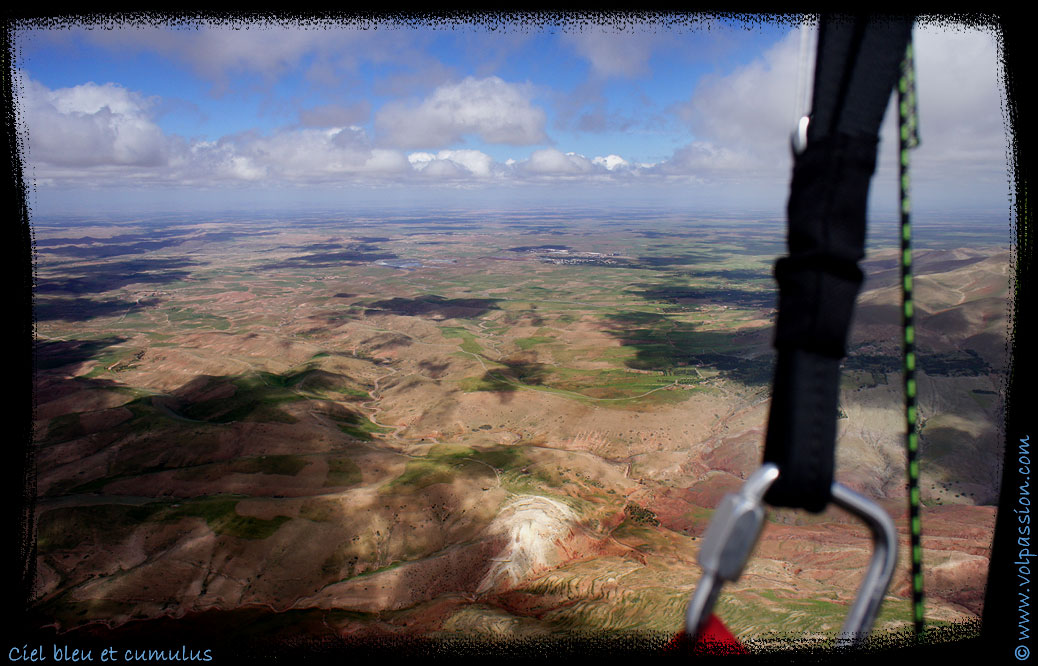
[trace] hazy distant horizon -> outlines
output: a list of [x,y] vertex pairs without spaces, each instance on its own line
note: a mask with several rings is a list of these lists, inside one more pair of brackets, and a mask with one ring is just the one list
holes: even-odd
[[[129,201],[108,201],[106,206],[83,206],[85,199],[71,199],[63,206],[48,201],[46,207],[35,207],[30,195],[30,222],[39,224],[77,219],[99,219],[114,223],[127,222],[146,222],[151,218],[178,217],[203,219],[207,217],[308,217],[351,216],[362,217],[385,216],[389,219],[408,215],[461,216],[483,215],[535,217],[541,215],[579,214],[607,217],[629,217],[636,220],[654,217],[715,218],[768,221],[784,225],[786,221],[785,198],[772,207],[736,208],[698,205],[692,201],[666,203],[643,201],[628,201],[614,205],[597,202],[573,200],[533,203],[523,197],[490,199],[466,202],[456,200],[432,201],[400,201],[393,203],[375,200],[345,200],[340,203],[319,201],[288,204],[278,200],[242,202],[220,200],[211,203],[198,197],[176,201],[166,198],[153,198],[141,206]],[[920,225],[931,223],[978,223],[1009,227],[1014,221],[1010,204],[1006,202],[1002,207],[957,207],[953,209],[936,209],[917,204],[912,213],[913,222]],[[896,205],[871,205],[867,213],[869,226],[900,220]],[[883,193],[878,199],[891,197]]]

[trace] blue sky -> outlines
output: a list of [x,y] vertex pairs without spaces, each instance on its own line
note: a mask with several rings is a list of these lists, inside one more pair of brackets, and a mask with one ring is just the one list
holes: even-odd
[[[19,117],[27,137],[26,177],[36,188],[30,205],[39,212],[254,206],[333,207],[351,201],[492,207],[497,201],[533,207],[544,204],[660,205],[781,215],[790,169],[788,135],[797,115],[797,83],[810,78],[813,31],[767,20],[752,24],[688,20],[668,24],[500,25],[498,30],[461,22],[441,29],[383,22],[366,31],[355,25],[227,24],[75,26],[65,29],[24,27],[16,35]],[[951,211],[960,208],[1008,210],[1008,187],[995,36],[980,31],[921,26],[916,29],[923,145],[914,155],[917,202]],[[892,125],[886,127],[876,186],[893,183]]]

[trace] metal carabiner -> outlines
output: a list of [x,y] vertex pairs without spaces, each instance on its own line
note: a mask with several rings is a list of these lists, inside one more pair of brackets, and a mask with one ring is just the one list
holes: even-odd
[[[703,574],[689,602],[686,612],[686,633],[692,637],[697,635],[710,616],[724,582],[733,582],[740,577],[761,533],[765,516],[763,497],[779,475],[778,466],[768,462],[749,476],[737,493],[729,493],[723,498],[705,534],[698,558]],[[845,620],[837,640],[837,647],[852,647],[861,643],[868,636],[893,574],[897,556],[897,534],[893,521],[878,504],[835,482],[831,490],[834,503],[862,519],[869,527],[873,536],[873,556],[854,603]]]

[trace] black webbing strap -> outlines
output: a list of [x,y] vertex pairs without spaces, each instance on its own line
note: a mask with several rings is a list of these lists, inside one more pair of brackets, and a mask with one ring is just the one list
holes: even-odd
[[781,474],[764,498],[770,504],[821,512],[829,502],[834,470],[839,384],[839,361],[844,357],[855,301],[864,277],[857,263],[864,257],[866,209],[870,180],[875,168],[880,123],[900,72],[899,68],[911,32],[912,18],[884,19],[865,17],[837,19],[824,16],[820,25],[812,107],[806,148],[795,157],[788,208],[788,255],[776,261],[775,276],[780,290],[775,342],[777,357],[763,462],[777,463]]

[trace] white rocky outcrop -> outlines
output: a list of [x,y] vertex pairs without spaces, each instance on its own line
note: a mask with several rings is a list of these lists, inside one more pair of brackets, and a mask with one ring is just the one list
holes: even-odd
[[493,564],[478,586],[477,592],[481,594],[493,589],[507,578],[509,583],[513,585],[534,572],[548,568],[557,562],[556,544],[569,534],[577,518],[572,509],[560,501],[542,496],[530,495],[520,495],[509,502],[487,528],[489,535],[507,535],[507,543],[494,559]]

